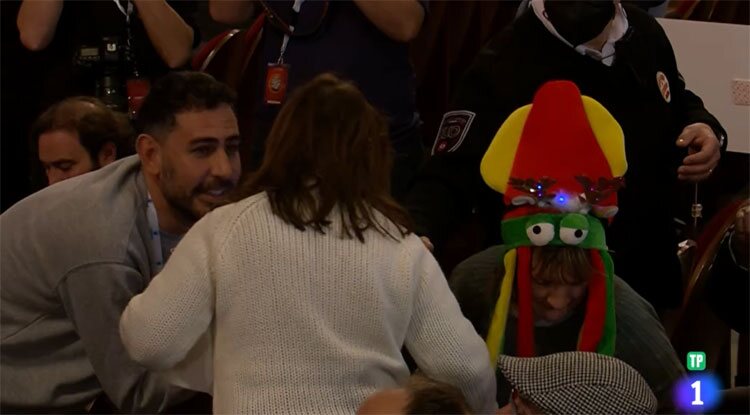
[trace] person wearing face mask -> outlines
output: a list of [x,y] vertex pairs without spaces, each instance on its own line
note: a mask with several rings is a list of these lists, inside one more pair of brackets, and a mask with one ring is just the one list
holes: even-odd
[[[659,311],[678,306],[682,300],[680,267],[676,253],[677,238],[672,227],[679,182],[701,182],[711,174],[726,146],[724,130],[718,120],[705,109],[701,99],[688,90],[679,72],[669,40],[657,21],[638,8],[607,1],[532,0],[527,10],[504,31],[495,36],[479,54],[459,85],[451,109],[445,114],[432,149],[433,155],[419,175],[405,202],[416,222],[416,231],[429,246],[434,245],[438,255],[456,226],[473,214],[487,232],[480,244],[485,247],[502,242],[498,212],[505,208],[501,198],[481,181],[478,165],[500,124],[515,109],[530,102],[536,90],[549,80],[571,80],[585,94],[597,100],[609,110],[624,130],[626,152],[631,164],[624,178],[627,185],[619,190],[620,212],[607,229],[609,247],[613,252],[617,273]],[[649,264],[649,273],[643,273],[642,264]],[[538,147],[537,152],[544,153],[549,149]]]
[[0,300],[0,349],[2,377],[0,391],[0,410],[9,413],[44,412],[87,412],[92,402],[103,394],[122,412],[161,412],[193,395],[172,386],[162,377],[129,360],[119,335],[117,322],[129,299],[144,290],[163,265],[180,239],[192,224],[221,202],[228,191],[236,185],[240,174],[238,123],[233,109],[234,94],[228,87],[203,73],[177,72],[167,75],[154,85],[137,116],[137,156],[126,157],[93,172],[61,182],[25,198],[0,215],[0,281],[3,285]]
[[[615,276],[602,221],[611,220],[618,211],[617,190],[627,169],[622,129],[609,112],[598,102],[580,93],[576,85],[568,81],[554,81],[542,85],[532,103],[515,110],[500,127],[481,162],[481,174],[488,187],[502,194],[509,208],[502,217],[503,245],[494,246],[473,256],[457,266],[450,278],[449,283],[465,315],[485,339],[492,363],[501,355],[531,357],[576,350],[614,356],[634,367],[646,380],[664,408],[671,402],[671,385],[685,373],[652,307],[623,281]],[[510,385],[499,376],[497,398],[501,407],[509,399]]]

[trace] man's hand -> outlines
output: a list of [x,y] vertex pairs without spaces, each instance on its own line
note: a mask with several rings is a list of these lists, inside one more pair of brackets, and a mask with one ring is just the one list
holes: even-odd
[[679,147],[687,147],[689,155],[683,159],[683,164],[678,169],[678,179],[694,182],[702,181],[708,177],[716,166],[720,158],[720,143],[710,126],[704,123],[695,123],[686,126],[678,138],[676,145]]
[[429,238],[425,236],[421,236],[420,238],[424,244],[427,249],[431,252],[434,252],[434,246]]

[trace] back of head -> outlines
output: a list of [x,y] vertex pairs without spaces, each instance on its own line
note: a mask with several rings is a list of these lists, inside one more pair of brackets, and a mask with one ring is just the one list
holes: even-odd
[[615,3],[611,0],[544,0],[544,8],[549,20],[562,37],[575,46],[585,43],[597,37],[605,28],[615,15]]
[[236,98],[235,93],[226,85],[218,81],[206,73],[189,71],[175,71],[167,74],[154,83],[143,103],[136,118],[136,129],[139,134],[148,134],[162,140],[175,124],[177,114],[190,111],[212,110],[224,105],[234,106]]
[[60,130],[76,133],[80,142],[91,158],[92,162],[96,163],[99,153],[106,143],[114,144],[117,157],[121,157],[132,152],[132,140],[134,136],[134,132],[126,115],[112,111],[99,100],[93,97],[83,96],[78,96],[65,99],[53,105],[40,115],[31,128],[31,137],[33,142],[37,142],[42,134]]
[[463,394],[459,389],[454,386],[419,375],[413,375],[407,387],[410,395],[410,399],[404,411],[405,414],[470,414],[471,412]]
[[657,408],[657,400],[645,379],[633,368],[617,358],[596,353],[575,351],[558,353],[541,357],[527,358],[500,356],[498,366],[503,375],[524,401],[530,403],[543,412],[549,414],[567,413],[626,414],[654,414]]
[[394,237],[386,224],[379,223],[373,209],[378,211],[399,227],[401,234],[406,234],[408,227],[408,214],[390,197],[390,175],[392,156],[386,120],[370,105],[362,94],[353,84],[341,80],[330,74],[323,74],[297,90],[285,104],[278,115],[267,139],[265,155],[260,169],[251,177],[240,193],[240,198],[266,190],[276,214],[299,229],[310,227],[322,233],[329,223],[328,216],[335,207],[339,207],[345,236],[363,239],[363,232],[370,227]]

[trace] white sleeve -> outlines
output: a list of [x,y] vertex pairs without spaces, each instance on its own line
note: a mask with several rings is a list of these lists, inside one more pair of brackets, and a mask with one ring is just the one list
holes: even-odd
[[198,391],[213,395],[213,341],[214,337],[211,329],[208,329],[200,338],[184,359],[175,366],[160,374],[172,385],[191,390]]
[[495,373],[490,363],[489,355],[484,342],[467,319],[462,315],[459,305],[449,288],[445,277],[436,261],[425,249],[421,268],[422,272],[418,283],[415,306],[406,339],[406,346],[419,367],[427,376],[456,386],[463,392],[468,404],[478,413],[492,413],[497,409]]
[[132,298],[122,315],[120,322],[120,334],[126,348],[132,359],[153,370],[169,369],[183,360],[199,339],[208,329],[213,318],[215,297],[212,271],[214,262],[219,250],[213,237],[216,233],[214,222],[210,213],[193,226],[178,245],[162,271],[150,283],[144,292]]

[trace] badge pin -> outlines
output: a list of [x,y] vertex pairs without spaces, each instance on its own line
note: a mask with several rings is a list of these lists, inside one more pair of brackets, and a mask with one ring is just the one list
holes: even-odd
[[288,72],[289,66],[284,64],[269,64],[268,67],[266,77],[266,84],[264,96],[264,100],[266,104],[278,105],[282,103],[285,97],[286,93],[288,78]]
[[671,102],[671,94],[669,82],[666,76],[663,72],[659,71],[656,74],[656,81],[661,95],[666,102],[669,103]]
[[432,154],[435,154],[454,151],[461,145],[469,130],[472,122],[476,114],[470,111],[460,110],[462,111],[450,111],[445,114],[438,130],[438,135],[433,146]]

